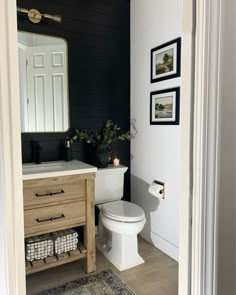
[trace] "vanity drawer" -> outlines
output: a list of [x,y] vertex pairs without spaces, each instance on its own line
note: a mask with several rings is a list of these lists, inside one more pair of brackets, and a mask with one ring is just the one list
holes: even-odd
[[33,185],[24,185],[24,207],[38,207],[44,204],[44,205],[54,203],[60,203],[72,200],[75,201],[85,200],[86,197],[85,182],[84,180],[78,180],[77,182],[67,183],[69,182],[54,183],[50,184],[50,182],[44,185],[43,186],[39,180],[34,182]]
[[85,211],[85,207],[86,201],[82,201],[80,202],[76,202],[40,208],[25,210],[24,213],[25,232],[25,236],[30,236],[49,232],[67,228],[73,226],[77,226],[81,224],[85,223],[86,219]]

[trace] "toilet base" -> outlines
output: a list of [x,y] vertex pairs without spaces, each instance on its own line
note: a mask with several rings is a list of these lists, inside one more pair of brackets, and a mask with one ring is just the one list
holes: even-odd
[[144,261],[138,252],[137,235],[127,235],[116,233],[112,233],[105,229],[106,233],[106,238],[99,235],[96,236],[96,245],[100,252],[120,271],[122,271],[139,265],[145,262]]

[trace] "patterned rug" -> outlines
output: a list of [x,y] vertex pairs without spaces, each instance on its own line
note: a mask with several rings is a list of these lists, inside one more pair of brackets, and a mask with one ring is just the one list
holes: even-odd
[[131,291],[123,281],[111,270],[107,270],[96,274],[86,276],[70,282],[64,284],[55,288],[38,293],[37,295],[96,295],[134,295],[135,293]]

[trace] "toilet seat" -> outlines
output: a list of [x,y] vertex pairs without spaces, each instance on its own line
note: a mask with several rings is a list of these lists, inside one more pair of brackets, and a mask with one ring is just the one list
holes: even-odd
[[134,222],[138,222],[145,219],[145,214],[142,208],[141,208],[137,205],[129,202],[123,201],[116,201],[114,202],[110,202],[102,205],[101,212],[103,215],[105,217],[115,221],[131,223]]

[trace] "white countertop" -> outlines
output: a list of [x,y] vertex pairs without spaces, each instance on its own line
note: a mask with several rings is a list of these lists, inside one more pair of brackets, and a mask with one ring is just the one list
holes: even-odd
[[29,163],[25,164],[22,165],[22,176],[23,180],[37,179],[41,178],[56,177],[60,176],[73,175],[87,173],[95,173],[97,172],[97,168],[88,164],[85,163],[77,160],[67,162],[65,161],[59,161],[43,162],[40,164]]

